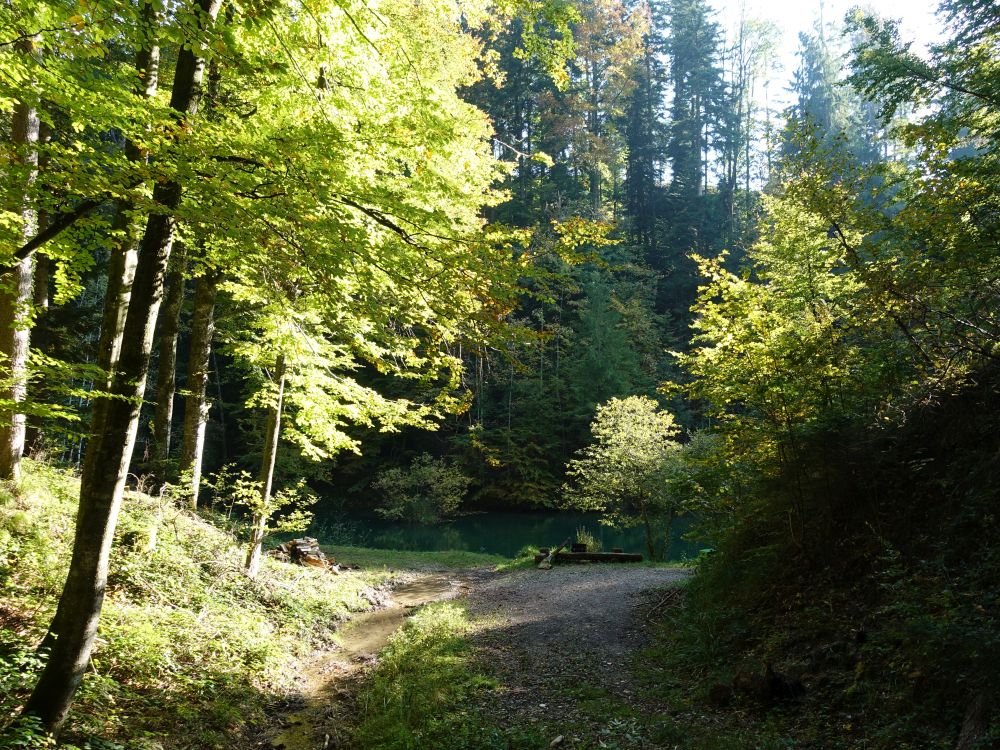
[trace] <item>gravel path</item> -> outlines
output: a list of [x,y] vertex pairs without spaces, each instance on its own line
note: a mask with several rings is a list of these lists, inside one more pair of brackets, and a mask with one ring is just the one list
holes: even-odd
[[618,702],[627,706],[636,702],[628,667],[629,656],[644,645],[642,622],[635,609],[652,596],[652,591],[685,579],[689,572],[683,569],[634,567],[623,565],[589,565],[581,566],[559,566],[549,571],[528,569],[476,583],[467,600],[470,612],[480,624],[472,642],[482,664],[487,666],[503,688],[491,698],[490,713],[509,727],[535,722],[567,732],[566,747],[575,746],[572,735],[594,734],[602,712],[581,711],[581,698],[599,702]]

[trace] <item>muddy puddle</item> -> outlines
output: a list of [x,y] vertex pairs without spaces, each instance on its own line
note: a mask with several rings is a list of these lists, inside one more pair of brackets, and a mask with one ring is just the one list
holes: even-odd
[[270,741],[272,747],[281,750],[311,750],[328,746],[329,738],[316,740],[317,726],[324,715],[326,706],[336,698],[338,683],[375,657],[384,648],[392,634],[403,625],[407,616],[416,606],[454,598],[469,590],[469,580],[460,576],[441,574],[426,574],[393,587],[388,606],[382,609],[356,615],[340,634],[341,648],[323,655],[307,667],[309,676],[303,690],[306,708],[285,717],[284,729]]
[[406,617],[413,608],[425,604],[455,597],[460,593],[464,583],[457,578],[444,575],[428,575],[400,585],[392,590],[391,605],[387,608],[358,615],[345,627],[341,634],[342,649],[337,653],[342,658],[357,661],[373,658],[386,644],[390,636],[403,624]]

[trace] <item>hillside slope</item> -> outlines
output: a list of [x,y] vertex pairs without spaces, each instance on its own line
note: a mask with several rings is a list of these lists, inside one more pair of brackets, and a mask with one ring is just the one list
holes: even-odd
[[[256,581],[242,574],[243,549],[224,527],[226,519],[190,513],[169,499],[133,492],[127,496],[118,526],[97,648],[63,738],[67,742],[95,748],[128,747],[197,748],[228,747],[242,730],[263,720],[268,710],[293,690],[299,659],[332,643],[336,629],[351,613],[372,608],[380,600],[377,588],[392,576],[385,568],[339,574],[266,560]],[[26,476],[18,493],[0,488],[0,728],[13,717],[30,689],[42,662],[34,651],[51,619],[65,576],[71,551],[78,482],[71,474],[41,463],[27,461]],[[5,734],[0,747],[29,747],[30,737]]]

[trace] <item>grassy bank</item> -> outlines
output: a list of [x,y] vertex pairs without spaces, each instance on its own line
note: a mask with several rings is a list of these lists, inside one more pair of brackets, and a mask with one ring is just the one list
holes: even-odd
[[[371,565],[371,559],[357,558],[367,569],[338,576],[311,569],[265,560],[259,579],[249,580],[241,571],[244,551],[235,539],[205,518],[177,507],[173,502],[130,492],[119,521],[97,647],[65,732],[65,740],[78,745],[181,748],[232,747],[240,734],[264,719],[269,706],[293,689],[296,662],[316,649],[331,644],[336,627],[354,612],[371,608],[375,587],[392,577],[386,568],[405,564],[385,554],[382,565]],[[27,695],[43,662],[33,652],[50,620],[62,586],[71,551],[78,487],[76,477],[52,467],[28,461],[20,490],[0,489],[0,726],[9,721]],[[9,736],[0,745],[17,746]]]
[[500,726],[483,707],[489,705],[489,696],[500,687],[477,661],[467,638],[477,624],[470,621],[463,605],[453,602],[442,602],[422,607],[390,640],[373,671],[367,675],[357,696],[356,713],[351,716],[350,747],[360,750],[415,750],[422,748],[437,750],[507,750],[543,747],[549,743],[535,727]]
[[507,558],[498,555],[461,551],[404,551],[336,545],[321,545],[325,554],[337,561],[349,565],[358,565],[365,569],[392,571],[401,569],[418,570],[453,569],[480,567],[496,567],[509,562]]

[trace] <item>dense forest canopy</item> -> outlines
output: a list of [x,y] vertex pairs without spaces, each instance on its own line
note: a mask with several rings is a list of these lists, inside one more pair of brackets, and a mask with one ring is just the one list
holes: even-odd
[[[987,0],[943,0],[938,14],[947,31],[920,53],[893,22],[862,8],[801,33],[783,107],[773,103],[781,28],[750,16],[725,30],[707,0],[472,2],[13,0],[0,7],[0,267],[0,475],[17,491],[24,455],[73,467],[80,473],[79,511],[69,575],[42,646],[48,658],[22,711],[58,732],[87,667],[99,623],[118,516],[129,477],[193,509],[236,502],[247,542],[246,572],[257,575],[266,536],[275,529],[305,529],[313,510],[329,519],[343,508],[374,509],[384,517],[430,524],[465,510],[585,507],[615,526],[642,526],[650,556],[667,556],[672,521],[687,514],[707,552],[699,576],[707,602],[732,597],[725,619],[806,582],[787,571],[826,581],[842,563],[867,594],[905,580],[911,587],[880,610],[898,632],[923,638],[888,664],[901,674],[939,646],[939,693],[982,694],[997,676],[996,634],[964,649],[996,616],[996,551],[982,543],[960,563],[926,534],[932,525],[953,542],[973,526],[981,537],[995,531],[995,437],[969,442],[957,434],[963,419],[992,436],[1000,329],[999,11]],[[956,606],[930,623],[915,612],[922,589],[946,578],[979,608]]]

